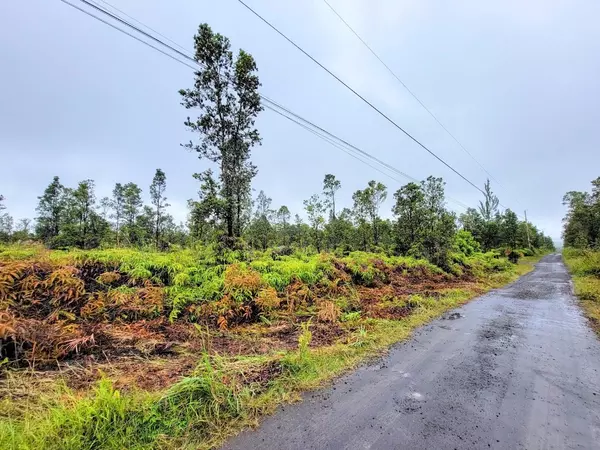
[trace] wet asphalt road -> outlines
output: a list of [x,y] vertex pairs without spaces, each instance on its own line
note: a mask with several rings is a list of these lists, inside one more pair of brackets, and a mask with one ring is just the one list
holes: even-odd
[[457,310],[463,317],[453,320],[448,318],[435,321],[417,331],[411,340],[394,348],[386,358],[336,381],[331,388],[306,395],[302,403],[282,408],[273,416],[266,419],[257,430],[246,431],[228,443],[226,449],[476,449],[600,449],[600,344],[575,305],[568,273],[559,255],[551,255],[543,259],[532,272],[508,287],[493,291]]

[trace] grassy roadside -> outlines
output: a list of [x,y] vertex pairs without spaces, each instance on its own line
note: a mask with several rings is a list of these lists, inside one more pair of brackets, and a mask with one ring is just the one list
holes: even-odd
[[563,253],[564,260],[572,275],[575,292],[579,299],[582,308],[592,327],[600,337],[600,252],[595,252],[587,250],[565,249]]
[[[118,449],[127,443],[127,448],[138,449],[213,448],[244,427],[257,424],[261,416],[272,413],[279,404],[297,401],[302,391],[317,388],[369,358],[381,354],[393,344],[408,338],[415,328],[489,290],[513,281],[533,268],[533,264],[539,257],[525,258],[510,271],[489,275],[467,288],[448,289],[436,298],[413,296],[414,308],[411,314],[400,320],[391,320],[372,318],[359,320],[355,325],[349,317],[346,324],[353,331],[347,342],[311,349],[312,334],[309,325],[304,326],[296,349],[266,355],[236,356],[205,355],[192,374],[165,390],[153,393],[135,389],[123,391],[115,388],[108,376],[101,380],[92,392],[75,391],[51,380],[45,383],[37,374],[9,373],[5,389],[12,390],[11,395],[0,402],[0,448],[7,449]],[[21,392],[26,401],[14,402]]]

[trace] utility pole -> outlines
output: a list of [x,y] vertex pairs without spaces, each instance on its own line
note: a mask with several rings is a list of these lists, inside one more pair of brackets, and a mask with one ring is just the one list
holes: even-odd
[[529,227],[527,217],[527,212],[526,210],[524,211],[525,219],[526,229],[528,245],[528,248],[531,249],[531,244],[530,240]]

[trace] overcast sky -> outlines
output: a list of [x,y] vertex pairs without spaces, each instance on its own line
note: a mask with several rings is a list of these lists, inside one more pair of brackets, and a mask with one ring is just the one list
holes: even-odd
[[[563,194],[570,190],[587,190],[590,181],[600,175],[599,127],[600,69],[600,3],[596,0],[463,0],[328,0],[475,157],[500,183],[491,182],[502,203],[522,214],[526,208],[530,219],[554,238],[560,239]],[[166,171],[171,212],[179,220],[185,220],[187,199],[196,196],[197,184],[191,174],[205,169],[207,164],[178,145],[194,138],[182,124],[188,113],[180,104],[178,89],[192,87],[192,71],[57,0],[0,1],[0,193],[14,218],[34,217],[37,198],[56,174],[69,187],[88,177],[96,181],[98,198],[109,194],[116,182],[137,182],[146,194],[156,167]],[[234,0],[109,0],[112,4],[190,50],[198,25],[204,22],[230,38],[234,49],[243,48],[257,59],[262,93],[420,180],[434,174],[447,180],[447,195],[475,207],[481,194],[407,138]],[[245,0],[250,5],[480,187],[487,174],[468,156],[358,41],[321,0]],[[301,212],[302,200],[321,190],[324,173],[333,173],[341,180],[340,203],[350,207],[352,193],[374,178],[385,183],[390,191],[383,213],[390,216],[392,194],[400,185],[268,110],[260,114],[258,126],[264,143],[252,153],[260,172],[252,184],[257,193],[262,188],[277,206],[287,204],[293,212]]]

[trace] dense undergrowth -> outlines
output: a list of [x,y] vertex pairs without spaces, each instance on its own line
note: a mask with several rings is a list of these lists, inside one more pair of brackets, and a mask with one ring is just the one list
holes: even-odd
[[595,330],[600,334],[600,251],[596,251],[581,249],[565,248],[563,252],[564,259],[573,276],[575,291],[580,300],[585,313]]
[[[0,391],[0,448],[28,448],[94,449],[131,448],[208,448],[242,426],[250,424],[282,402],[294,400],[300,391],[314,387],[411,334],[412,329],[492,287],[508,282],[527,270],[529,265],[515,265],[493,253],[457,253],[446,271],[423,260],[357,252],[346,255],[294,253],[285,257],[272,252],[227,255],[225,264],[207,249],[157,253],[125,249],[61,252],[35,247],[9,247],[0,249],[0,333],[2,384]],[[150,387],[139,381],[151,378]]]
[[[419,282],[451,284],[480,277],[487,273],[509,269],[510,263],[491,254],[462,255],[451,274],[423,260],[355,252],[340,258],[328,254],[276,256],[266,253],[255,253],[230,264],[217,264],[212,252],[185,250],[169,253],[142,252],[130,249],[59,252],[36,248],[11,247],[0,252],[0,293],[1,337],[0,357],[40,367],[58,360],[91,353],[119,351],[138,343],[140,339],[160,341],[160,337],[147,334],[185,334],[195,331],[189,327],[176,327],[178,323],[208,325],[217,325],[222,331],[244,323],[264,322],[301,315],[316,315],[324,322],[336,322],[344,314],[359,313],[367,317],[406,315],[412,304],[407,295],[420,293]],[[167,351],[168,341],[189,341],[190,336],[165,336],[164,343],[156,342],[151,351]],[[372,304],[361,304],[361,296],[372,297]]]

